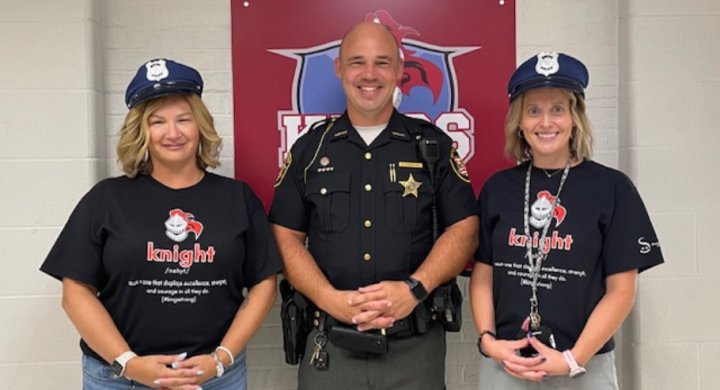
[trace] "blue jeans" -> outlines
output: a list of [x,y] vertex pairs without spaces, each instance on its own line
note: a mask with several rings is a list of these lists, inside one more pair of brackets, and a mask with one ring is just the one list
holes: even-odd
[[[151,388],[130,380],[124,377],[115,377],[110,366],[93,358],[83,354],[82,360],[83,372],[83,390],[128,390],[132,389],[143,390],[147,390]],[[235,363],[225,371],[225,374],[220,378],[214,378],[201,384],[203,390],[247,390],[246,350],[244,349],[235,359]]]

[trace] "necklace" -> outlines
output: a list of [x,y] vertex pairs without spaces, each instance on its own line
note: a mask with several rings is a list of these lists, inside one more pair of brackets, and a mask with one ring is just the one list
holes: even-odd
[[[525,180],[524,203],[524,233],[527,238],[525,257],[528,259],[531,282],[532,295],[530,299],[530,320],[532,329],[536,329],[540,327],[541,318],[539,314],[539,304],[537,296],[537,283],[542,264],[548,255],[549,248],[544,248],[546,236],[552,219],[549,219],[543,228],[538,244],[537,253],[533,254],[529,223],[530,205],[529,201],[530,191],[531,172],[533,166],[532,161],[529,161]],[[563,172],[557,193],[551,205],[551,211],[560,203],[560,195],[567,178],[571,165],[571,159],[568,159],[565,168],[554,173]]]
[[551,173],[547,171],[549,170],[543,169],[541,167],[541,169],[545,174],[548,177],[546,178],[551,178],[557,175],[558,173],[563,172],[563,169],[558,169]]
[[205,176],[205,172],[204,170],[200,170],[200,172],[199,176],[196,181],[193,185],[197,185],[204,177]]

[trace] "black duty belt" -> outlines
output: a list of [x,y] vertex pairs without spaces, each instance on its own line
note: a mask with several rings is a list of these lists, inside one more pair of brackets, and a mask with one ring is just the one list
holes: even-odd
[[[418,332],[413,325],[415,310],[410,315],[394,322],[393,326],[387,328],[383,330],[371,330],[366,332],[381,334],[391,337],[402,338],[424,333],[425,332]],[[321,316],[326,316],[325,325],[331,327],[336,327],[355,328],[355,326],[347,324],[336,319],[324,312],[317,309],[313,314],[315,318],[313,323],[316,328],[318,323],[317,319]]]

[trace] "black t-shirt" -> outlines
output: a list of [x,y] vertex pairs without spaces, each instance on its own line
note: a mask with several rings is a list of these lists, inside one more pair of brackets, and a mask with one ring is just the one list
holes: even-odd
[[[548,257],[543,264],[538,283],[539,309],[543,324],[553,329],[558,350],[573,348],[592,312],[606,291],[605,279],[610,275],[634,269],[641,272],[663,262],[659,244],[645,207],[636,189],[628,177],[622,173],[591,161],[586,161],[571,169],[560,196],[561,202],[553,211],[549,207],[560,183],[562,171],[550,178],[541,170],[533,168],[531,176],[530,202],[531,208],[530,233],[532,237],[533,253],[537,253],[537,243],[542,232],[531,224],[542,226],[542,221],[547,218],[551,219],[546,238],[550,245]],[[481,239],[476,259],[494,267],[493,288],[497,334],[500,339],[515,339],[522,324],[529,314],[531,290],[529,281],[523,221],[525,179],[528,162],[493,175],[484,186],[478,200],[481,211]],[[598,353],[606,352],[615,348],[612,338]]]
[[[433,192],[436,198],[439,231],[448,226],[478,212],[474,194],[464,166],[447,135],[427,122],[403,116],[395,110],[387,126],[370,145],[366,145],[345,114],[337,119],[331,126],[322,125],[299,138],[292,148],[278,179],[269,218],[272,222],[294,230],[308,233],[308,248],[321,270],[335,288],[348,290],[385,280],[405,280],[422,264],[433,245],[432,220]],[[431,181],[427,164],[418,151],[418,137],[435,139],[438,143],[439,157],[435,167],[435,179]]]
[[[178,191],[164,186],[149,176],[141,175],[133,179],[123,176],[102,181],[87,193],[73,212],[40,270],[58,279],[67,277],[97,287],[98,297],[132,350],[141,355],[188,352],[190,356],[211,352],[222,340],[244,299],[243,288],[249,288],[282,270],[282,263],[261,202],[247,184],[207,172],[199,184]],[[84,343],[80,342],[84,353],[103,360]]]

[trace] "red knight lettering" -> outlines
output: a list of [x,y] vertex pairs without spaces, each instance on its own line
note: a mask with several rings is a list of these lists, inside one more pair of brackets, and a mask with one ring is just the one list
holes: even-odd
[[517,235],[516,233],[516,229],[514,228],[510,230],[508,245],[511,246],[525,247],[527,238],[525,235]]
[[147,261],[154,262],[166,262],[179,263],[180,266],[184,268],[189,268],[195,263],[213,263],[215,252],[214,246],[210,246],[207,250],[203,250],[198,242],[195,244],[193,249],[179,250],[179,245],[174,245],[172,250],[166,249],[156,249],[153,242],[151,241],[147,243]]
[[[551,237],[545,237],[541,246],[539,232],[535,231],[530,238],[532,248],[536,248],[540,247],[544,253],[548,253],[551,249],[556,250],[561,250],[570,251],[574,241],[572,235],[569,234],[562,238],[557,231],[553,231]],[[517,234],[516,228],[512,228],[509,233],[508,240],[508,245],[514,247],[525,247],[529,238],[523,234]]]

